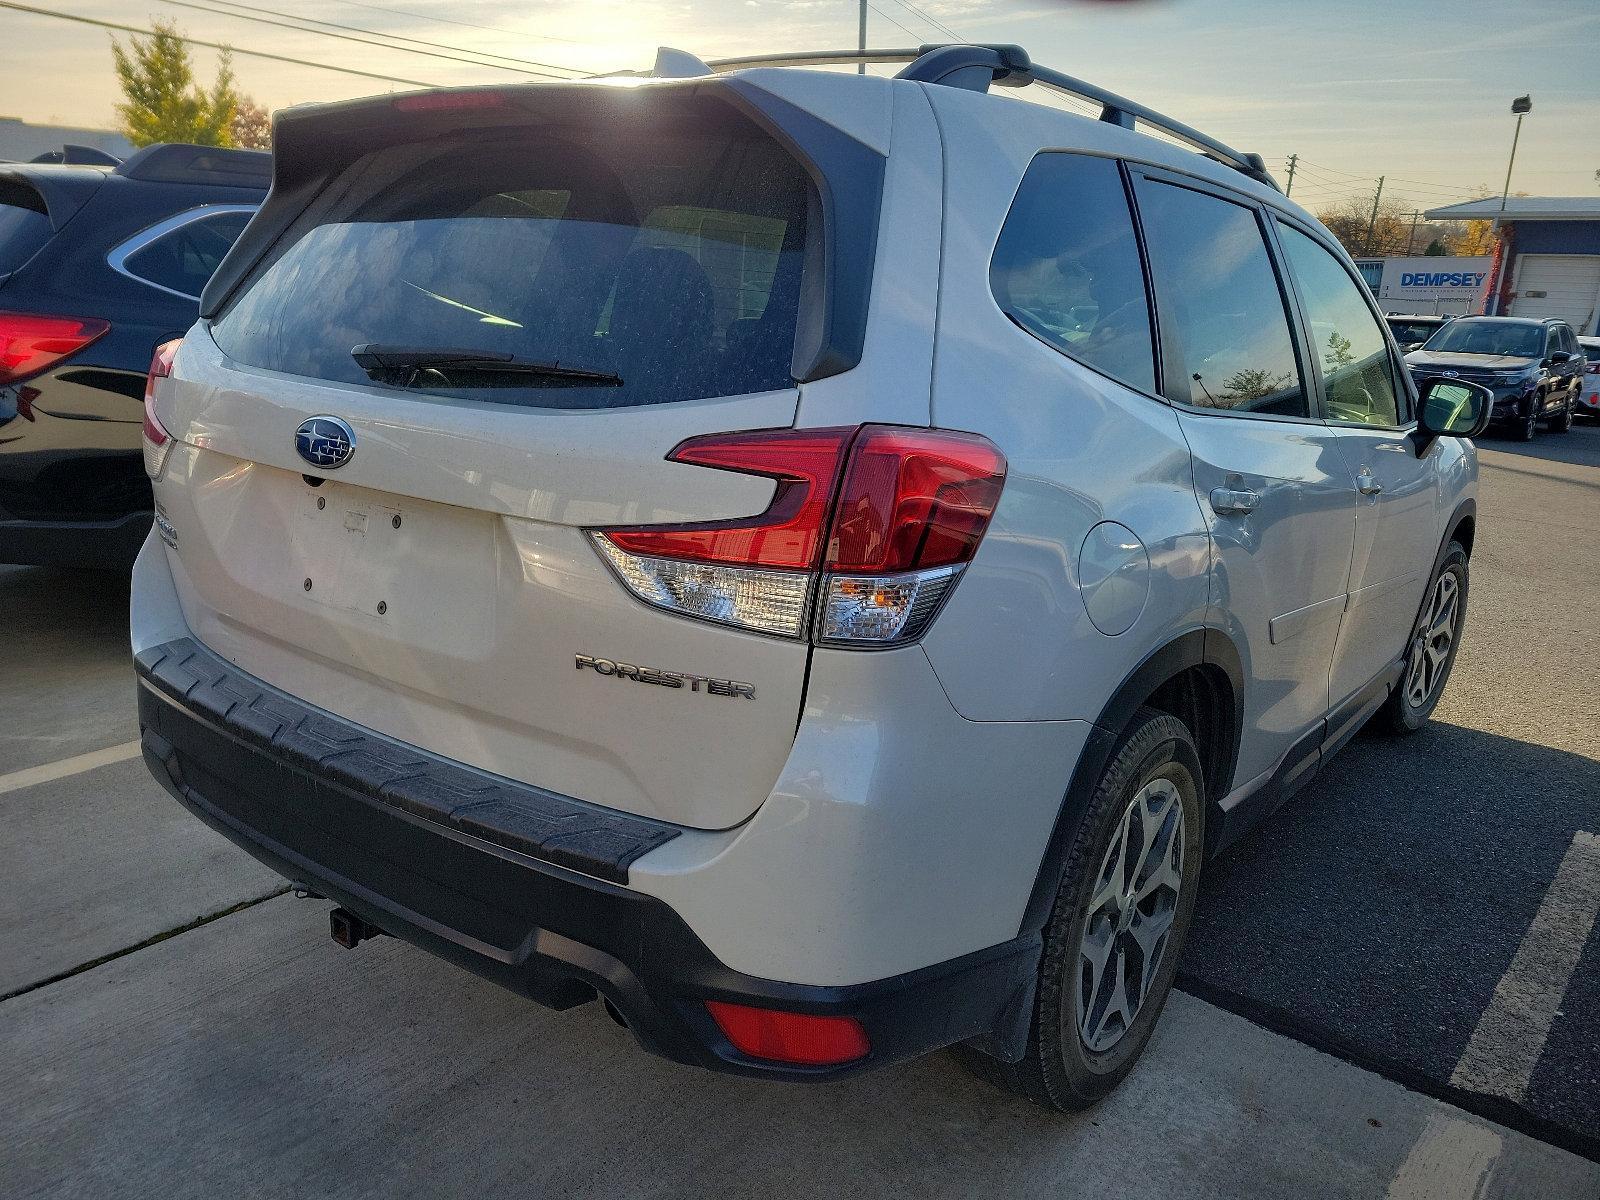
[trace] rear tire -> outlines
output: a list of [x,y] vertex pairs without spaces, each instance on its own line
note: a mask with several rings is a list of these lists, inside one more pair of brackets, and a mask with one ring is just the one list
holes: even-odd
[[1378,715],[1380,726],[1397,735],[1407,735],[1421,729],[1436,708],[1449,677],[1460,642],[1468,597],[1469,578],[1467,553],[1459,543],[1452,541],[1432,581],[1407,646],[1406,665],[1399,683],[1391,693]]
[[1574,417],[1574,401],[1570,393],[1564,399],[1562,410],[1551,420],[1549,426],[1550,431],[1556,433],[1566,433],[1572,428]]
[[958,1049],[977,1074],[1046,1108],[1065,1112],[1086,1109],[1116,1087],[1144,1050],[1172,986],[1195,899],[1204,843],[1201,765],[1190,732],[1176,717],[1144,708],[1138,712],[1100,778],[1070,849],[1045,935],[1027,1049],[1021,1061],[1010,1065],[967,1047]]

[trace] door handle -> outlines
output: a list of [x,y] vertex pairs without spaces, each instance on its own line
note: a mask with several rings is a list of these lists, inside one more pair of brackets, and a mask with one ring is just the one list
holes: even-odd
[[1236,488],[1220,487],[1212,490],[1209,497],[1212,509],[1218,515],[1226,516],[1235,515],[1247,515],[1255,510],[1261,498],[1258,493]]
[[1369,469],[1363,467],[1356,477],[1357,490],[1363,495],[1377,495],[1383,491],[1383,486],[1373,475]]

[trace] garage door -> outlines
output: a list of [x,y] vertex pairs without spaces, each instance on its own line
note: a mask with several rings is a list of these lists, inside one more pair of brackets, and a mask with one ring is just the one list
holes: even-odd
[[1512,315],[1527,317],[1552,317],[1568,321],[1580,334],[1594,332],[1600,301],[1600,255],[1523,255],[1518,258]]

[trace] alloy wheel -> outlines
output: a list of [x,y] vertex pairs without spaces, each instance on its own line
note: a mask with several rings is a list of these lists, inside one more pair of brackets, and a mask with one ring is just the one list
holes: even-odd
[[1133,798],[1118,825],[1097,873],[1079,948],[1076,1011],[1079,1035],[1086,1050],[1100,1054],[1112,1048],[1128,1032],[1158,975],[1176,916],[1184,878],[1184,811],[1179,791],[1171,779],[1159,778],[1147,782]]
[[1460,610],[1459,599],[1460,591],[1459,582],[1453,571],[1443,571],[1435,582],[1424,617],[1415,634],[1409,652],[1405,687],[1407,700],[1413,708],[1422,709],[1436,694],[1441,684],[1454,642]]

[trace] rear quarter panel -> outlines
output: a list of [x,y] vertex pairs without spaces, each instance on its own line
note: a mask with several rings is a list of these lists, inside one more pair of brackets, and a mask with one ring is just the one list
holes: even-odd
[[[1190,452],[1171,408],[1093,372],[1015,327],[996,305],[987,277],[992,252],[1022,173],[1040,147],[1089,148],[1149,155],[1153,143],[1120,130],[1064,128],[1062,114],[940,87],[933,100],[945,138],[949,204],[944,244],[932,406],[936,425],[983,432],[1008,456],[1008,477],[998,512],[975,560],[925,641],[927,652],[957,711],[975,721],[1096,719],[1113,692],[1143,659],[1179,634],[1205,624],[1209,595],[1210,542],[1193,486]],[[1114,582],[1127,598],[1119,606],[1132,624],[1104,633],[1090,618],[1088,604],[1105,605],[1100,567],[1081,553],[1093,530],[1099,543],[1137,538]],[[1004,121],[993,119],[996,103],[1014,104]],[[1130,148],[1105,133],[1134,139]]]

